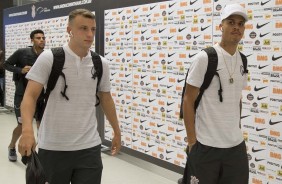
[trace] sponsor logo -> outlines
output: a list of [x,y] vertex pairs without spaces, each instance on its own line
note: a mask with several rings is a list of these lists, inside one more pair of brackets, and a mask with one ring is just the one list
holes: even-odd
[[144,34],[148,29],[144,31],[141,31],[141,34]]
[[202,35],[200,35],[195,36],[194,34],[194,39],[198,38],[200,36]]
[[175,36],[169,36],[168,38],[169,40]]
[[169,8],[170,8],[176,4],[177,3],[172,3],[174,4],[169,4]]
[[269,125],[273,125],[281,123],[282,121],[275,121],[269,120]]
[[125,10],[123,9],[120,11],[118,11],[118,14],[120,14]]
[[262,69],[270,65],[266,65],[262,66],[260,65],[259,64],[258,69]]
[[255,149],[253,146],[252,148],[252,152],[254,153],[259,152],[264,150],[266,149]]
[[177,53],[172,53],[174,54],[168,54],[168,57],[170,57],[174,55],[175,54]]
[[167,106],[169,106],[175,103],[176,102],[168,103],[167,101]]
[[165,30],[167,29],[165,27],[164,29],[160,30],[162,29],[159,29],[159,33],[161,33]]
[[135,12],[140,9],[138,8],[134,9],[133,8],[133,12]]
[[143,123],[147,121],[148,120],[140,120],[140,123]]
[[178,129],[177,127],[176,132],[178,133],[184,131],[186,129]]
[[148,144],[149,149],[150,148],[155,146],[156,145],[152,145]]
[[259,100],[259,101],[268,97],[268,96],[263,97],[259,97],[258,95],[257,100]]
[[203,27],[201,27],[201,31],[203,31],[210,27],[210,24],[209,26]]
[[166,77],[158,77],[158,81],[160,81]]
[[265,160],[266,159],[261,159],[255,158],[255,161],[258,162]]
[[186,79],[177,79],[177,82],[180,83]]
[[246,118],[252,115],[247,115],[245,116],[241,116],[241,120],[242,119]]
[[179,27],[178,32],[181,32],[187,28],[188,27],[183,27],[185,28],[180,28]]
[[169,154],[175,151],[170,151],[166,150],[166,153]]
[[154,5],[156,6],[150,7],[150,10],[152,10],[158,5]]
[[149,103],[150,103],[156,100],[157,99],[149,99]]
[[271,32],[269,32],[264,34],[260,33],[260,36],[261,38],[269,34]]
[[158,129],[159,128],[165,125],[166,124],[157,124]]
[[268,87],[268,86],[261,87],[259,88],[256,86],[255,85],[254,91],[256,91],[256,92]]
[[199,9],[194,9],[194,11],[195,13],[201,9],[202,8],[197,8]]
[[144,78],[148,76],[146,75],[142,76],[141,74],[141,79],[145,79]]
[[263,6],[272,0],[269,0],[264,2],[262,0],[261,2],[261,6]]
[[266,129],[268,128],[260,128],[256,127],[256,131],[261,131]]
[[170,15],[175,11],[170,11],[172,12],[168,12],[169,16]]
[[192,54],[189,53],[188,57],[191,58],[197,54],[198,53]]
[[140,52],[136,53],[133,53],[133,56],[137,56],[139,53]]
[[190,5],[192,5],[198,1],[199,0],[194,0],[196,1],[190,1]]
[[273,54],[272,59],[272,61],[275,61],[281,58],[282,58],[282,56],[275,57]]
[[257,23],[256,28],[259,29],[270,23],[271,22],[266,22],[268,23],[261,24]]

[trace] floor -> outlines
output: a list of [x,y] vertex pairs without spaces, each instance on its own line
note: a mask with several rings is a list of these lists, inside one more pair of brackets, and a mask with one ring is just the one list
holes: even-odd
[[[124,153],[121,153],[115,157],[110,156],[106,153],[102,153],[102,158],[104,167],[103,172],[102,180],[102,184],[176,184],[181,175],[177,173],[167,170],[152,164],[139,159],[135,158]],[[21,184],[25,183],[25,166],[19,161],[13,163],[8,160],[7,155],[7,149],[11,136],[12,131],[16,125],[14,113],[0,107],[0,184]],[[18,156],[19,159],[19,153]]]

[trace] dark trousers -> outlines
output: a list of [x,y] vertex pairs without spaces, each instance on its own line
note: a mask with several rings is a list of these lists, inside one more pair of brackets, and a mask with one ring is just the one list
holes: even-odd
[[39,149],[38,156],[47,177],[47,181],[51,184],[70,184],[70,182],[73,184],[100,184],[101,182],[102,171],[103,167],[101,157],[101,144],[95,147],[82,150],[74,151],[54,151]]
[[216,148],[204,145],[198,142],[194,145],[189,154],[187,151],[187,162],[185,168],[183,180],[183,184],[193,184],[198,182],[200,184],[248,184],[249,175],[249,171],[247,154],[245,142],[244,141],[237,146],[230,148]]

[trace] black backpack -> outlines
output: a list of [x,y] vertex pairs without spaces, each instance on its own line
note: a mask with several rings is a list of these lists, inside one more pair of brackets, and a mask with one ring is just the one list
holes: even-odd
[[[66,94],[66,90],[68,86],[66,83],[66,79],[64,73],[62,72],[65,61],[65,53],[62,47],[58,47],[56,48],[52,48],[51,50],[54,56],[52,68],[48,81],[46,90],[45,91],[39,98],[37,102],[37,116],[38,120],[41,120],[43,116],[44,112],[49,96],[51,92],[55,87],[58,80],[59,76],[62,76],[64,78],[65,86],[64,84],[64,89],[65,90],[61,91],[61,95],[67,99],[65,100],[69,100],[68,96]],[[95,81],[96,77],[98,77],[96,92],[97,104],[96,102],[95,106],[98,106],[100,102],[98,95],[97,97],[98,87],[99,85],[103,74],[103,70],[102,61],[99,55],[92,51],[91,52],[92,59],[93,65],[93,67],[91,71],[92,75],[92,77]]]
[[[206,52],[208,56],[208,64],[206,73],[204,79],[203,84],[201,85],[199,94],[195,102],[194,107],[195,112],[197,108],[204,92],[209,86],[215,74],[219,79],[219,81],[220,87],[218,91],[219,99],[221,103],[223,101],[222,94],[222,87],[219,74],[218,73],[216,70],[218,65],[218,58],[216,50],[212,47],[207,47],[209,48],[202,49]],[[183,119],[183,101],[186,85],[186,81],[188,74],[189,70],[188,70],[185,78],[185,82],[183,88],[181,102],[179,119]],[[244,73],[248,73],[247,66],[247,59],[245,55],[240,52],[240,53],[242,60],[243,63]]]

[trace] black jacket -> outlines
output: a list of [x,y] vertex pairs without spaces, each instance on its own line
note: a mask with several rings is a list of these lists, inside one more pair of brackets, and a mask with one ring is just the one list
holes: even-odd
[[22,74],[21,71],[25,66],[33,66],[38,56],[34,51],[32,47],[28,47],[28,48],[19,49],[12,54],[4,63],[4,68],[9,71],[12,72],[13,72],[13,79],[16,83],[16,89],[15,94],[18,95],[23,95],[27,84],[27,80],[25,77],[26,74]]

